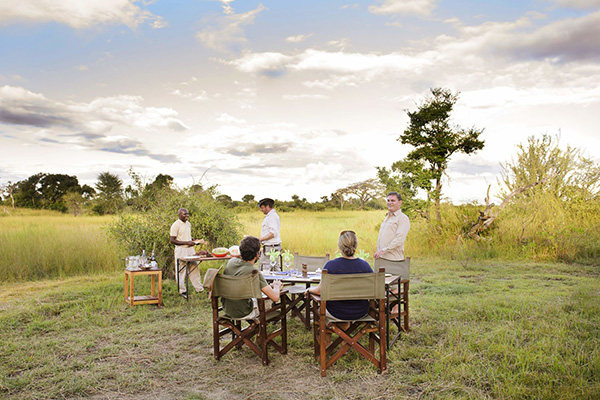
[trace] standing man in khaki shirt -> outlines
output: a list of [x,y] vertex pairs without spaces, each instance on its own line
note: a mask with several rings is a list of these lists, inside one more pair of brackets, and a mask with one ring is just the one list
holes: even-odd
[[396,192],[390,192],[387,197],[387,206],[389,211],[381,225],[378,237],[377,248],[374,257],[381,258],[393,261],[399,261],[404,260],[404,244],[407,235],[410,229],[410,222],[408,218],[400,209],[402,202],[400,194]]
[[[185,261],[180,260],[183,257],[195,255],[194,245],[207,243],[202,239],[192,239],[191,230],[191,225],[189,221],[189,215],[188,210],[181,207],[178,211],[178,220],[173,223],[170,229],[170,242],[175,245],[175,273],[177,277],[178,270],[182,270],[179,274],[179,293],[185,296],[187,295],[185,281],[186,283],[186,274]],[[198,267],[198,263],[195,263],[195,268],[191,267],[189,279],[197,292],[203,291],[203,288]]]

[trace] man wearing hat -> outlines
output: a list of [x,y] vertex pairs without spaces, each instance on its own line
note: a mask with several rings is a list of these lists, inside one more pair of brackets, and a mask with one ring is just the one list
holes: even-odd
[[[265,216],[261,228],[260,241],[263,247],[260,262],[260,269],[263,270],[265,266],[270,266],[270,258],[266,253],[273,251],[277,251],[281,252],[280,223],[280,219],[274,207],[274,200],[270,198],[264,198],[258,202],[259,209]],[[281,271],[279,256],[275,265],[272,269],[275,271]]]

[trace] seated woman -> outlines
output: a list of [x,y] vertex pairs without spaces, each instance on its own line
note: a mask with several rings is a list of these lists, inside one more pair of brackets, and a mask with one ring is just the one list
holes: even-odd
[[[372,273],[373,271],[370,265],[365,261],[354,256],[358,244],[358,240],[354,231],[342,231],[338,240],[338,246],[343,256],[327,262],[323,269],[327,270],[328,274],[345,274]],[[346,320],[353,320],[358,319],[366,315],[369,310],[369,300],[345,300],[341,301],[327,301],[327,313],[336,318]],[[321,284],[308,290],[309,293],[320,295],[321,291]]]

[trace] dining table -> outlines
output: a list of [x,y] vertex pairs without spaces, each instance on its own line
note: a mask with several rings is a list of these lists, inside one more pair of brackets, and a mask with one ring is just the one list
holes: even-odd
[[182,257],[178,260],[184,261],[185,265],[180,267],[176,259],[177,271],[176,277],[177,285],[178,289],[180,285],[180,274],[185,268],[186,274],[185,284],[186,290],[185,294],[181,293],[179,294],[187,300],[190,292],[189,291],[188,284],[190,272],[199,267],[200,263],[206,261],[226,261],[234,257],[230,256],[231,255],[217,257],[212,255],[207,256],[201,255],[195,255],[191,256]]
[[[409,280],[398,275],[393,275],[386,272],[385,277],[386,301],[386,345],[388,350],[398,338],[402,331],[406,333],[409,329],[408,298]],[[263,271],[263,276],[267,282],[271,282],[275,280],[279,280],[284,284],[304,284],[307,290],[311,285],[320,283],[321,279],[321,272],[308,272],[306,276],[302,276],[301,272],[292,270],[286,271]],[[398,328],[398,332],[391,341],[389,335],[390,329],[390,317],[393,307],[395,299],[402,306],[402,310],[395,315],[396,321],[395,323]],[[294,299],[288,297],[286,313],[290,311],[295,312],[295,307],[300,300],[299,296]],[[303,318],[307,328],[310,328],[310,319],[308,306],[305,318]],[[293,291],[288,291],[288,295]],[[399,317],[403,317],[402,322]],[[393,290],[398,287],[397,291]]]

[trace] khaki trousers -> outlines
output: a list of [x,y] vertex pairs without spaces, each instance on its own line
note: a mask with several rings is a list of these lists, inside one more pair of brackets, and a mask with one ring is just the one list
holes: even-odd
[[[272,250],[281,252],[282,248],[281,243],[276,245],[263,245],[261,257],[259,263],[261,271],[264,271],[264,267],[267,266],[267,268],[271,267],[270,261],[270,257],[265,253],[272,251]],[[280,258],[281,257],[277,257],[276,265],[272,268],[272,271],[281,271]]]
[[[197,292],[201,292],[204,290],[201,279],[198,263],[196,262],[190,262],[190,271],[189,278],[193,286]],[[181,271],[179,274],[179,293],[182,293],[186,291],[186,267],[185,269],[186,261],[176,260],[179,264],[179,268]],[[177,275],[177,268],[175,272]]]

